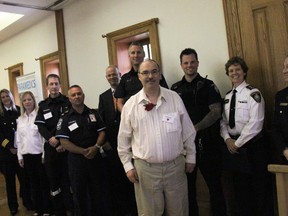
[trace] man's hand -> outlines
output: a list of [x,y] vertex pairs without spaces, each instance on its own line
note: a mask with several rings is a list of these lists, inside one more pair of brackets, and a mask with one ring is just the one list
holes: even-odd
[[84,150],[84,156],[88,159],[93,159],[98,152],[99,150],[96,146],[92,146],[87,148]]
[[286,148],[283,152],[284,157],[285,155],[286,160],[288,160],[288,148]]
[[52,137],[48,140],[49,144],[53,147],[56,147],[58,145],[59,141],[60,140],[56,139],[54,136]]
[[25,160],[21,159],[17,162],[19,162],[20,167],[24,168],[24,161]]
[[56,147],[56,151],[59,152],[64,152],[65,150],[63,146],[61,145],[60,145]]
[[225,140],[225,142],[230,153],[233,154],[238,153],[238,148],[235,144],[235,141],[237,141],[231,138],[229,138]]
[[188,173],[192,173],[196,165],[197,164],[187,163],[185,165],[185,172]]
[[17,155],[17,149],[15,148],[10,148],[10,152],[15,155],[16,153]]
[[136,169],[131,169],[133,170],[129,170],[126,174],[128,178],[130,181],[130,182],[135,183],[139,183],[139,180],[138,175]]

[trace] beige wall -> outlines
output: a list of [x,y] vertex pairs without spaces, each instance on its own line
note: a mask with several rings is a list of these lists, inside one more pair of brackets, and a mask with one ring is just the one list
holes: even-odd
[[[109,87],[104,75],[105,69],[108,64],[108,59],[106,39],[100,35],[156,17],[159,18],[158,28],[163,69],[164,74],[170,86],[181,78],[183,74],[179,64],[179,54],[183,49],[188,47],[195,48],[199,55],[200,64],[199,69],[200,74],[214,80],[218,86],[223,96],[230,86],[228,79],[224,72],[224,65],[228,58],[228,51],[222,0],[156,0],[148,0],[142,1],[136,0],[111,0],[107,1],[97,0],[80,0],[64,9],[64,15],[67,55],[70,84],[78,84],[82,86],[86,94],[86,105],[93,107],[98,107],[98,95]],[[40,70],[39,62],[35,62],[34,58],[56,51],[57,47],[54,15],[24,32],[18,36],[0,44],[0,76],[0,87],[8,87],[8,77],[4,68],[20,62],[24,62],[24,73],[35,71],[39,74]],[[8,50],[16,44],[21,44],[21,49],[14,54]]]

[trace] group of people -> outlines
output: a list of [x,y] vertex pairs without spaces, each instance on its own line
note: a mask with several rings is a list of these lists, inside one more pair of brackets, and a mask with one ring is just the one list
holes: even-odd
[[[49,97],[42,101],[37,106],[34,95],[30,92],[26,92],[21,95],[21,112],[15,104],[11,92],[5,89],[0,91],[1,100],[0,113],[0,157],[6,182],[8,204],[12,215],[17,214],[18,206],[15,179],[17,173],[20,184],[20,193],[25,207],[36,211],[34,215],[60,215],[91,216],[95,215],[116,216],[199,215],[196,193],[197,170],[200,170],[208,186],[213,216],[224,216],[236,209],[235,215],[272,216],[273,212],[272,183],[267,168],[270,153],[263,129],[264,115],[264,100],[259,90],[245,82],[249,68],[241,57],[231,57],[225,65],[226,74],[232,83],[232,90],[228,92],[223,100],[215,83],[198,73],[199,62],[197,52],[189,47],[180,53],[180,65],[185,75],[169,89],[158,63],[152,59],[144,60],[145,54],[141,44],[134,42],[129,45],[128,54],[131,64],[131,70],[122,76],[117,66],[109,65],[106,70],[106,78],[110,85],[109,89],[100,94],[98,110],[90,108],[84,104],[85,95],[80,85],[72,85],[68,90],[68,98],[60,93],[60,77],[55,74],[48,75],[46,81]],[[287,88],[276,95],[273,137],[279,144],[280,153],[288,161],[287,113]],[[284,63],[284,79],[288,81],[288,56]]]

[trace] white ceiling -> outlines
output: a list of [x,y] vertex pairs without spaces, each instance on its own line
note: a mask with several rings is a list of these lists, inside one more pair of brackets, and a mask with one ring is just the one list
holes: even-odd
[[24,16],[20,19],[11,25],[0,31],[0,43],[10,38],[40,21],[46,17],[54,13],[53,11],[61,9],[77,0],[0,0],[0,11],[14,13],[24,14]]

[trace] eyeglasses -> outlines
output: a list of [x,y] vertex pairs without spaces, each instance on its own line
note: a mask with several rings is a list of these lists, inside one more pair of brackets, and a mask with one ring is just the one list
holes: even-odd
[[144,76],[149,76],[151,74],[153,76],[157,76],[155,75],[159,73],[159,70],[155,70],[157,69],[150,71],[146,71],[140,72],[138,73]]

